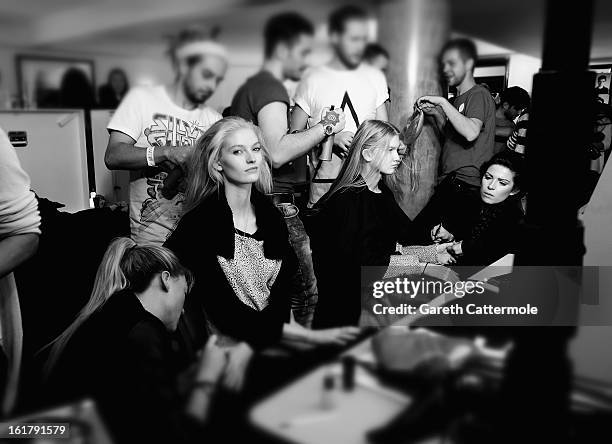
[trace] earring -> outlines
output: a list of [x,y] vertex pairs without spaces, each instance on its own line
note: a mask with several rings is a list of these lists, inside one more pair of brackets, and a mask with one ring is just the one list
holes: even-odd
[[221,165],[217,165],[216,169],[219,171],[223,171],[221,170],[223,169]]

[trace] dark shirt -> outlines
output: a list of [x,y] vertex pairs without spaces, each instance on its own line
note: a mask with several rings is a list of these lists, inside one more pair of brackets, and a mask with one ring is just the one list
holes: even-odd
[[[287,108],[287,121],[277,123],[287,130],[289,117],[290,99],[285,86],[268,71],[263,70],[248,79],[237,91],[232,101],[231,108],[231,115],[238,116],[259,125],[258,116],[259,111],[267,105],[276,102],[284,103]],[[295,184],[303,184],[306,180],[306,156],[302,156],[273,171],[274,192],[293,193]]]
[[496,204],[488,204],[481,202],[476,221],[467,236],[457,239],[462,241],[462,250],[463,254],[458,260],[458,265],[465,265],[486,266],[501,258],[507,254],[516,252],[519,226],[523,218],[520,202],[515,198],[510,197],[503,202]]
[[[494,154],[504,151],[506,148],[507,141],[510,136],[497,135],[496,133],[495,137]],[[506,118],[500,118],[496,117],[496,128],[509,128],[514,129],[514,123]]]
[[254,205],[258,229],[255,237],[263,241],[264,255],[267,259],[281,259],[282,263],[278,276],[271,287],[268,305],[260,311],[249,307],[238,298],[227,279],[218,261],[218,255],[228,259],[234,259],[235,235],[232,212],[227,202],[223,189],[209,196],[195,208],[184,215],[173,233],[164,245],[175,253],[183,265],[190,269],[195,277],[195,284],[185,303],[185,317],[195,349],[200,348],[206,339],[206,321],[210,322],[222,334],[239,341],[245,341],[255,348],[261,348],[275,344],[280,340],[283,324],[289,320],[290,310],[290,297],[297,260],[288,240],[288,231],[281,214],[267,197],[253,189],[250,199]]
[[135,295],[129,291],[121,291],[110,297],[105,304],[77,329],[61,355],[49,381],[49,386],[54,393],[53,402],[59,402],[91,395],[95,399],[117,442],[190,442],[199,436],[198,426],[184,414],[184,402],[178,394],[177,383],[178,370],[171,345],[171,335],[159,319],[145,310]]
[[417,244],[426,244],[431,243],[431,229],[439,223],[454,236],[455,240],[463,242],[462,247],[463,255],[458,258],[457,265],[466,266],[486,266],[499,259],[505,255],[516,251],[518,240],[518,231],[523,215],[520,203],[516,198],[511,196],[501,203],[491,205],[484,203],[480,197],[479,193],[450,191],[440,187],[425,207],[414,220],[414,228]]
[[480,133],[474,141],[468,142],[465,137],[458,133],[450,122],[446,122],[445,131],[446,138],[442,152],[441,163],[441,175],[444,176],[457,170],[457,176],[462,180],[473,185],[480,185],[479,167],[492,157],[494,149],[495,125],[495,104],[489,91],[481,85],[475,85],[466,92],[456,97],[452,101],[453,106],[464,116],[470,118],[475,118],[481,121],[482,125]]
[[395,251],[397,242],[407,246],[412,243],[412,222],[397,204],[391,191],[381,181],[380,188],[382,193],[374,193],[365,186],[357,188],[349,188],[335,194],[327,201],[322,204],[319,213],[313,216],[311,235],[312,252],[319,296],[313,324],[317,328],[322,328],[358,324],[361,308],[361,266],[388,266]]

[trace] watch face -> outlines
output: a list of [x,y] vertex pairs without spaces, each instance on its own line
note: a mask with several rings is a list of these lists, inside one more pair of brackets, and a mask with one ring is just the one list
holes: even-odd
[[325,134],[329,136],[329,135],[333,134],[333,125],[327,125],[324,127],[325,133]]
[[332,124],[332,125],[336,123],[338,120],[338,113],[332,110],[328,110],[330,111],[327,111],[324,117],[324,120]]

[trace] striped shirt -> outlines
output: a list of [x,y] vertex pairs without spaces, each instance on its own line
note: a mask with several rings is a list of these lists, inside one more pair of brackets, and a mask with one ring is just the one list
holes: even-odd
[[507,147],[511,150],[521,154],[525,153],[527,142],[527,131],[529,115],[528,111],[524,111],[519,117],[516,124],[515,128],[511,135],[508,139],[507,143]]

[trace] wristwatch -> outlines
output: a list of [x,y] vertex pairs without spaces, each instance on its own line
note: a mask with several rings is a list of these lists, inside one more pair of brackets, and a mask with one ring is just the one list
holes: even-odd
[[332,109],[326,111],[321,121],[324,127],[325,135],[330,137],[333,133],[335,124],[337,124],[339,120],[339,114]]

